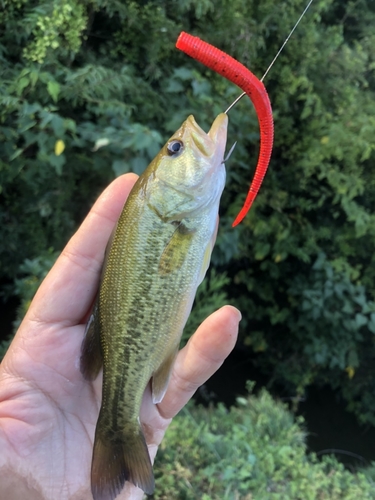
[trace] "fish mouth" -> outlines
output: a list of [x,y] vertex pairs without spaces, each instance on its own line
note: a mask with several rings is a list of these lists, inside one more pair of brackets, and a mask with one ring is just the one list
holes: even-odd
[[191,137],[194,144],[200,153],[207,157],[211,156],[214,150],[214,145],[212,142],[207,140],[208,136],[207,135],[203,136],[194,131],[191,133]]
[[214,121],[209,132],[207,133],[198,125],[192,115],[189,116],[185,122],[188,130],[190,127],[190,135],[193,143],[200,153],[207,157],[213,156],[218,144],[224,137],[226,141],[228,118],[225,113],[220,113]]
[[208,136],[212,139],[215,145],[222,140],[225,144],[226,142],[228,122],[228,117],[226,113],[220,113],[216,118],[213,123],[209,132],[208,131]]
[[214,145],[210,139],[208,135],[197,123],[193,115],[189,115],[185,122],[185,129],[186,137],[185,141],[190,143],[193,148],[197,150],[198,154],[201,154],[207,157],[211,155],[214,149]]

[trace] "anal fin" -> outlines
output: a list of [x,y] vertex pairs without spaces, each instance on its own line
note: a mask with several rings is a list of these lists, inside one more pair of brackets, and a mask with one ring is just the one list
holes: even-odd
[[153,403],[156,404],[161,402],[166,392],[172,369],[174,361],[176,357],[178,349],[174,349],[165,359],[153,375],[152,380],[152,395]]

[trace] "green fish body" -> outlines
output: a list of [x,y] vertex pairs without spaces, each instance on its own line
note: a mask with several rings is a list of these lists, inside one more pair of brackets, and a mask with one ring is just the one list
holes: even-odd
[[81,370],[86,379],[93,380],[103,366],[102,404],[96,428],[91,473],[91,486],[94,500],[113,500],[124,486],[125,481],[129,481],[149,494],[155,489],[151,462],[139,420],[139,413],[143,395],[151,378],[153,402],[160,403],[165,393],[183,329],[191,310],[196,291],[208,268],[215,235],[220,197],[225,183],[225,168],[223,162],[227,129],[227,115],[219,114],[207,135],[196,123],[193,117],[189,117],[171,138],[137,181],[126,202],[107,249],[98,297],[86,331],[81,354]]

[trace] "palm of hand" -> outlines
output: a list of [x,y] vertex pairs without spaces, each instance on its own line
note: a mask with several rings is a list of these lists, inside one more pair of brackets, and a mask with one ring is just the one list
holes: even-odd
[[[106,242],[119,215],[123,202],[135,181],[135,176],[127,175],[116,180],[102,195],[79,230],[69,243],[54,267],[40,288],[6,356],[0,366],[0,498],[38,500],[44,499],[75,500],[91,500],[90,483],[90,472],[93,437],[101,399],[101,375],[92,384],[84,380],[79,369],[79,357],[86,319],[96,292]],[[185,348],[179,353],[167,392],[162,402],[156,406],[152,404],[150,392],[146,391],[140,415],[152,459],[172,417],[183,407],[195,391],[220,365],[233,347],[236,338],[239,316],[234,308],[226,306],[209,317],[200,327]],[[142,491],[128,483],[117,499],[140,499],[143,495]]]

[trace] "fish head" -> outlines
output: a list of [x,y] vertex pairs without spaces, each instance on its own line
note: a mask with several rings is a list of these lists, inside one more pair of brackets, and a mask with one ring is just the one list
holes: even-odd
[[218,203],[225,184],[225,167],[223,161],[226,144],[228,119],[226,114],[222,113],[214,121],[209,132],[204,132],[191,115],[167,142],[149,167],[147,176],[149,180],[147,190],[148,204],[166,220],[180,220],[213,205]]

